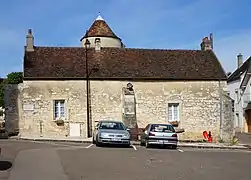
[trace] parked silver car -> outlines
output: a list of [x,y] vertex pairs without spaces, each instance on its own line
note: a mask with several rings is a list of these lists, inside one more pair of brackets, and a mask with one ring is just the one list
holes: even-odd
[[142,134],[141,135],[141,145],[144,146],[149,147],[152,145],[168,145],[173,148],[176,149],[177,147],[178,138],[174,128],[171,124],[148,124],[143,130]]
[[93,143],[97,145],[95,146],[100,146],[104,144],[109,144],[124,145],[129,147],[130,145],[130,133],[127,131],[129,131],[123,123],[119,121],[115,121],[101,120],[103,121],[99,121],[95,128],[93,135]]

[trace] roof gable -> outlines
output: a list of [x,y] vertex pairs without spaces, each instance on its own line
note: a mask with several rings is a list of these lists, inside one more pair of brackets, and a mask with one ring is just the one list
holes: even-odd
[[[88,50],[88,65],[91,70],[94,66],[96,70],[89,76],[92,78],[135,78],[181,80],[215,80],[222,79],[226,80],[226,75],[217,58],[212,51],[191,50],[169,50],[147,49],[115,48],[102,48],[100,52],[96,52],[93,48]],[[67,47],[63,48],[57,47],[34,47],[35,51],[33,52],[26,52],[24,60],[24,79],[33,78],[86,78],[85,53],[85,49],[76,47]]]
[[241,67],[237,69],[231,74],[230,75],[227,80],[227,82],[230,82],[240,79],[242,74],[246,72],[249,68],[251,59],[251,57],[249,57],[242,65]]

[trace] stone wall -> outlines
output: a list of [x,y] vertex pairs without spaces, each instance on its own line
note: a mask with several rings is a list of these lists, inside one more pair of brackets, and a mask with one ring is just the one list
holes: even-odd
[[235,135],[234,119],[233,102],[232,104],[233,99],[232,99],[227,95],[223,93],[222,98],[223,105],[222,108],[223,112],[222,125],[222,130],[223,140],[227,142],[231,141],[234,135]]
[[[5,118],[10,122],[19,119],[18,125],[21,136],[28,136],[32,135],[37,136],[69,136],[69,123],[80,123],[81,127],[81,136],[86,136],[86,104],[85,81],[26,81],[18,86],[19,95],[18,100],[18,106],[19,112],[13,113],[9,111],[7,112],[8,116]],[[54,108],[53,104],[54,100],[65,100],[66,104],[66,117],[63,125],[58,125],[55,120],[54,115]],[[5,104],[9,107],[14,106],[14,102]],[[15,118],[17,114],[19,114],[19,118]],[[9,97],[13,96],[5,94]],[[14,110],[13,108],[10,109]]]
[[[180,103],[180,119],[179,128],[184,128],[186,133],[180,134],[180,139],[186,140],[184,139],[202,140],[202,131],[211,131],[213,136],[218,138],[220,127],[220,110],[219,105],[220,101],[219,96],[219,82],[215,81],[193,82],[191,81],[187,82],[132,82],[136,98],[137,123],[139,128],[144,128],[149,123],[168,123],[167,117],[168,117],[167,111],[168,103]],[[100,119],[122,119],[122,113],[121,92],[123,87],[126,87],[127,82],[109,81],[110,82],[100,81],[91,82],[93,119],[97,120]],[[226,83],[224,82],[221,88],[226,88]]]
[[11,134],[14,133],[18,133],[19,131],[19,124],[20,120],[19,111],[20,109],[18,101],[19,101],[18,98],[19,92],[18,85],[7,85],[9,86],[5,86],[4,94],[5,112],[5,128],[6,132]]
[[[194,81],[174,82],[132,82],[135,95],[136,105],[136,123],[139,128],[143,128],[149,123],[168,123],[168,113],[167,111],[168,103],[179,103],[180,107],[179,116],[180,121],[178,128],[184,128],[186,132],[179,135],[180,139],[197,140],[202,140],[202,131],[211,131],[213,136],[218,138],[220,130],[220,114],[219,83],[216,81],[208,81],[192,82]],[[81,136],[86,137],[86,102],[85,81],[26,81],[19,86],[19,122],[20,133],[24,136],[29,135],[60,136],[69,136],[69,122],[81,123]],[[91,91],[91,109],[92,127],[96,123],[94,122],[103,119],[110,119],[123,120],[123,88],[127,86],[128,81],[93,81],[90,83]],[[63,126],[58,126],[53,119],[53,100],[66,99],[67,117]],[[23,110],[24,104],[33,105],[33,110]],[[225,89],[226,83],[224,82],[222,87]],[[14,115],[9,114],[8,119]]]

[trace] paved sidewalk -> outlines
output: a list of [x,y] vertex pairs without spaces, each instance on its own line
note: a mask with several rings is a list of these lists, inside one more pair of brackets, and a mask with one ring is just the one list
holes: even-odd
[[68,178],[66,174],[65,174],[59,158],[55,150],[49,150],[28,150],[20,152],[17,156],[13,167],[10,173],[8,180],[61,180],[68,180]]
[[[251,147],[244,144],[235,145],[231,145],[222,143],[190,143],[178,142],[178,147],[182,147],[199,148],[209,148],[228,149],[251,149]],[[83,138],[61,137],[41,137],[37,136],[39,137],[12,137],[11,139],[23,140],[38,141],[46,141],[69,142],[88,143],[92,143],[92,138]],[[131,143],[134,145],[140,145],[140,142],[138,141],[132,141]]]

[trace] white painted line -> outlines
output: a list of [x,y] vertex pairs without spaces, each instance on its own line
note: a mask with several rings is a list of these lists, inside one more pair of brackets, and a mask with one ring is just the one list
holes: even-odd
[[176,149],[180,152],[184,152],[184,151],[180,149]]
[[136,146],[132,145],[133,148],[136,152],[137,150]]
[[90,146],[88,146],[84,148],[89,148],[93,146],[93,144],[88,145]]

